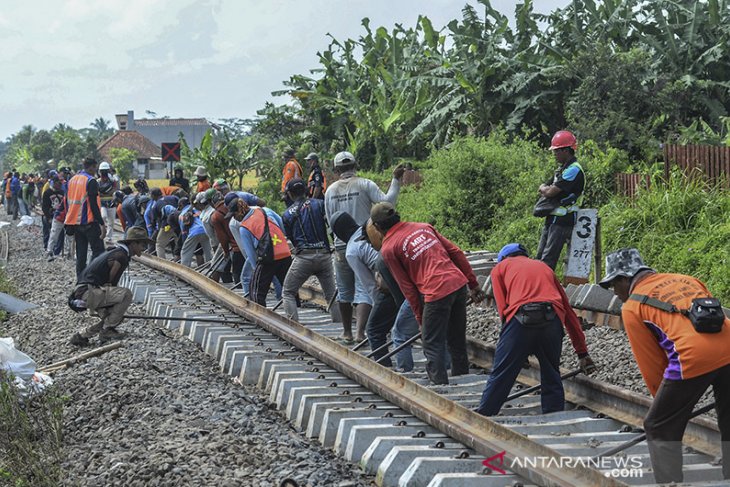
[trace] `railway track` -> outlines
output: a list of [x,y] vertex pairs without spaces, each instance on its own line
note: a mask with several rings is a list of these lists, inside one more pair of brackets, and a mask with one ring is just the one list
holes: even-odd
[[[638,444],[619,456],[623,462],[590,463],[590,458],[635,437],[650,400],[580,375],[565,382],[568,411],[546,415],[540,414],[539,396],[529,395],[506,403],[500,415],[489,419],[470,411],[481,396],[494,347],[474,339],[469,340],[470,359],[477,367],[469,375],[453,378],[449,386],[430,386],[423,370],[423,358],[417,346],[414,352],[417,373],[398,374],[329,339],[340,333],[340,326],[331,324],[329,316],[316,308],[301,309],[299,324],[248,300],[191,269],[145,255],[125,275],[124,284],[132,288],[136,301],[144,304],[149,315],[181,318],[185,321],[158,319],[159,323],[187,336],[220,362],[221,371],[246,384],[258,386],[298,429],[333,449],[375,476],[377,485],[450,486],[494,486],[515,485],[596,486],[653,484],[646,443]],[[685,440],[685,480],[693,485],[723,485],[720,468],[714,460],[720,443],[715,423],[701,418],[690,423]],[[613,326],[621,326],[608,310],[578,308],[582,315]],[[539,382],[539,370],[534,362],[521,376],[517,389]],[[489,258],[482,253],[467,256],[482,276],[489,271]],[[322,302],[316,288],[302,289],[302,298]],[[571,289],[574,298],[584,303],[592,288]],[[196,318],[220,319],[224,323],[196,322]],[[489,458],[489,469],[482,463]]]

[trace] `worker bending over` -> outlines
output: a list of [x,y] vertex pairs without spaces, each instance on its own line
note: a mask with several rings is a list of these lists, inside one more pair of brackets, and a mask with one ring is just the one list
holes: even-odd
[[730,479],[730,328],[719,302],[713,298],[703,283],[692,277],[679,274],[660,274],[645,265],[637,249],[619,249],[606,257],[606,275],[599,285],[612,289],[623,303],[622,312],[623,324],[640,371],[654,400],[644,421],[644,425],[656,483],[682,482],[682,438],[693,409],[710,385],[713,389],[722,444],[722,470],[724,479]]

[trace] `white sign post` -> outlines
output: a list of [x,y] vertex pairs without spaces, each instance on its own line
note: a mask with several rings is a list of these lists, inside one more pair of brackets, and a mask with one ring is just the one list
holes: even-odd
[[597,209],[582,209],[577,212],[576,222],[573,228],[567,267],[565,275],[567,277],[587,280],[590,274],[592,265],[592,257],[595,245],[597,214]]

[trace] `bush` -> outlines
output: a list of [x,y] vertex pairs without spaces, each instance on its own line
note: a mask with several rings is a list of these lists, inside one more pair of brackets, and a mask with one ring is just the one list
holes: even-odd
[[639,249],[647,264],[661,272],[669,272],[689,274],[705,282],[712,293],[726,302],[730,301],[730,276],[725,272],[730,261],[730,194],[716,187],[708,187],[699,179],[688,179],[677,169],[666,183],[656,176],[650,188],[640,191],[633,201],[617,197],[601,209],[605,251],[609,252],[621,247],[635,247]]
[[[424,182],[420,189],[411,187],[405,188],[399,202],[399,211],[406,220],[430,222],[462,247],[497,250],[507,243],[516,241],[524,244],[532,253],[536,250],[543,219],[532,216],[532,210],[537,199],[539,185],[550,180],[557,166],[550,152],[535,142],[521,138],[509,139],[504,132],[496,131],[485,139],[468,137],[458,140],[448,148],[434,151],[425,164]],[[578,159],[588,176],[582,207],[593,207],[607,202],[615,192],[615,173],[627,169],[627,157],[624,152],[614,149],[603,151],[595,143],[588,141],[579,146]]]

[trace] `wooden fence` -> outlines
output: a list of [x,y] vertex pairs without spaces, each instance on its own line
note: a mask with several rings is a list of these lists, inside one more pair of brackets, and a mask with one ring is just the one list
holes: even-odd
[[648,188],[650,184],[650,177],[649,175],[634,173],[618,173],[616,176],[617,192],[622,195],[633,198],[640,187]]
[[[688,177],[702,177],[711,184],[718,184],[726,188],[730,188],[730,147],[699,145],[674,145],[668,144],[663,146],[664,162],[664,176],[668,179],[673,166],[680,167]],[[649,175],[633,173],[618,173],[616,177],[617,193],[629,197],[634,197],[640,187],[648,188],[651,180]]]
[[712,184],[720,184],[725,187],[730,187],[730,147],[725,147],[702,145],[674,145],[666,144],[664,148],[664,167],[665,177],[669,177],[672,165],[678,165],[689,177],[693,174],[701,174]]

